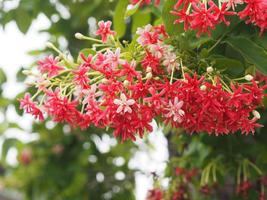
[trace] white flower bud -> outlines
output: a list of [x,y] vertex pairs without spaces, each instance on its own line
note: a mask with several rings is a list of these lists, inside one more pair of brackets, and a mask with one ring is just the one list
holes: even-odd
[[245,80],[250,81],[252,81],[254,77],[252,75],[248,74],[245,76]]
[[252,113],[255,118],[260,119],[261,117],[260,113],[258,111],[254,110],[253,109]]
[[205,85],[201,85],[200,90],[205,91],[207,88]]
[[30,70],[23,70],[22,72],[23,74],[28,76],[32,74],[32,71]]
[[75,33],[75,38],[79,39],[80,40],[84,39],[84,35],[83,35],[80,33]]
[[151,72],[152,70],[152,68],[151,67],[147,67],[146,72]]
[[129,86],[130,82],[127,80],[126,79],[123,83],[123,84],[125,87]]
[[54,46],[51,42],[47,42],[46,45],[48,48],[53,48]]
[[153,75],[152,74],[151,72],[150,72],[146,74],[146,79],[151,79]]
[[214,71],[213,67],[207,67],[206,71],[209,73],[213,72]]

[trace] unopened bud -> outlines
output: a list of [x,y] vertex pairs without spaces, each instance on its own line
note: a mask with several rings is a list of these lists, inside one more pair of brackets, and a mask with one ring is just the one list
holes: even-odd
[[151,67],[147,67],[146,72],[151,72],[152,70],[152,68]]
[[54,46],[51,42],[47,42],[46,45],[48,48],[53,48]]
[[23,70],[22,72],[23,74],[28,76],[32,74],[32,71],[30,70]]
[[254,80],[253,79],[253,76],[249,74],[248,73],[245,77],[245,80],[250,81]]
[[35,84],[35,82],[31,81],[25,81],[25,85],[30,86],[36,85]]
[[102,79],[102,83],[108,83],[108,79],[104,78]]
[[124,86],[126,87],[131,83],[127,80],[125,80],[123,83]]
[[214,71],[213,67],[207,67],[206,71],[209,73],[213,72]]
[[200,90],[205,91],[207,89],[206,85],[202,85],[200,88]]
[[151,79],[152,77],[152,73],[150,72],[146,74],[146,79]]
[[253,109],[252,113],[255,118],[260,119],[261,117],[260,113],[258,111],[254,110]]
[[75,33],[75,38],[76,38],[80,40],[84,39],[84,35],[80,33]]

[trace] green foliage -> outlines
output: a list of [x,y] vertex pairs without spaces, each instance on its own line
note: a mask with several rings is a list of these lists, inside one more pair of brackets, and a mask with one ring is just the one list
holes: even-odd
[[256,66],[258,70],[265,74],[267,74],[267,69],[266,65],[267,61],[267,53],[266,49],[263,48],[258,45],[249,39],[241,36],[239,37],[228,38],[227,40],[226,40],[229,45],[236,50],[245,58],[247,62]]
[[172,10],[173,10],[173,6],[175,5],[177,1],[175,0],[166,0],[166,1],[163,8],[162,15],[163,22],[166,28],[167,33],[171,36],[178,36],[182,33],[184,32],[183,26],[182,24],[178,24],[174,25],[174,21],[178,18],[174,16],[169,12]]
[[126,23],[125,19],[124,14],[128,5],[128,0],[119,0],[119,1],[115,9],[114,17],[113,18],[114,25],[114,29],[117,33],[119,38],[120,37],[123,37],[125,33],[126,29]]

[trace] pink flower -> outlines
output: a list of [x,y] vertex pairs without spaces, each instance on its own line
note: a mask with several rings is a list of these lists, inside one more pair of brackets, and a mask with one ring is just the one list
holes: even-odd
[[74,80],[73,80],[76,85],[83,89],[85,89],[89,88],[90,80],[87,74],[87,73],[89,69],[89,68],[85,66],[87,65],[81,65],[77,70],[73,71],[74,75]]
[[184,103],[183,101],[179,101],[177,96],[176,98],[175,96],[173,103],[170,99],[168,106],[167,105],[166,111],[167,111],[169,112],[165,114],[165,117],[170,118],[172,118],[174,122],[176,122],[180,123],[184,120],[182,119],[185,113],[182,109],[181,109]]
[[112,51],[108,49],[105,55],[106,57],[105,62],[104,60],[104,64],[108,64],[112,69],[116,68],[117,66],[122,64],[126,62],[124,60],[120,58],[121,50],[120,48],[117,48],[113,54],[113,51]]
[[42,112],[38,107],[35,102],[34,103],[31,99],[31,97],[29,93],[26,93],[24,97],[24,98],[19,100],[20,102],[20,109],[23,109],[25,112],[30,114],[34,116],[35,118],[40,120],[41,121],[45,120],[44,119],[43,113]]
[[111,21],[103,22],[105,21],[100,21],[98,24],[99,28],[96,32],[96,35],[100,35],[102,38],[102,40],[105,44],[107,41],[107,39],[109,35],[115,35],[115,32],[110,30],[112,23]]
[[48,77],[52,77],[58,75],[60,71],[64,70],[64,67],[59,66],[58,64],[58,60],[53,58],[53,56],[49,56],[47,57],[43,60],[38,61],[38,69],[39,69],[41,73],[47,73],[48,75]]
[[130,106],[133,106],[131,105],[135,104],[135,100],[133,99],[128,99],[128,101],[125,95],[125,94],[122,93],[120,96],[120,99],[116,99],[114,100],[114,104],[118,105],[119,106],[116,111],[118,113],[125,113],[127,112],[132,113],[132,110]]

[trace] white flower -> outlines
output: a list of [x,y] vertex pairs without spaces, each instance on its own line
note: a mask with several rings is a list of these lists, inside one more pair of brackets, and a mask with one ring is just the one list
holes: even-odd
[[[97,98],[102,96],[103,94],[103,92],[101,91],[97,91],[97,86],[98,85],[95,84],[91,85],[90,89],[84,89],[81,91],[80,91],[83,95],[84,97],[85,95],[83,102],[83,104],[87,104],[90,100],[95,100]],[[78,90],[77,93],[79,92]]]
[[116,99],[114,100],[114,104],[118,105],[120,107],[118,107],[116,112],[119,113],[123,113],[121,112],[125,113],[127,112],[132,113],[132,110],[130,106],[134,104],[135,102],[135,100],[133,99],[128,99],[128,101],[125,95],[125,94],[122,93],[120,96],[120,99]]
[[176,59],[177,58],[175,54],[170,52],[166,53],[164,56],[163,65],[167,67],[168,74],[169,72],[170,74],[173,68],[178,69],[179,69],[180,64],[179,63]]
[[152,25],[149,24],[147,25],[143,28],[139,28],[137,29],[136,34],[140,35],[137,39],[137,41],[139,44],[143,46],[146,45],[147,41],[147,37],[150,36],[150,32],[151,33],[153,28]]
[[169,111],[165,116],[165,117],[170,118],[172,117],[174,122],[176,122],[180,123],[184,120],[182,118],[184,115],[185,114],[183,110],[181,109],[184,103],[183,101],[179,101],[178,97],[175,97],[173,104],[170,99],[169,104],[169,108],[165,109]]

